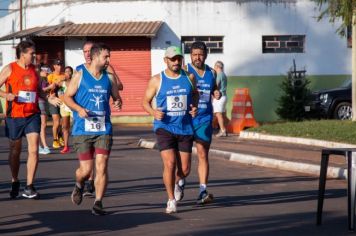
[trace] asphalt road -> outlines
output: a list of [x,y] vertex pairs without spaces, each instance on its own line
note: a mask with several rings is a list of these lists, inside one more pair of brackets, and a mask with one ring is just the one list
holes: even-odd
[[[277,170],[243,165],[212,156],[209,190],[215,197],[215,203],[200,208],[194,204],[198,194],[198,186],[196,169],[197,163],[194,156],[192,172],[187,181],[184,201],[179,204],[177,214],[168,215],[164,213],[166,201],[167,201],[161,176],[162,166],[158,151],[138,148],[136,144],[139,138],[149,136],[151,131],[139,128],[116,128],[114,146],[109,164],[110,180],[106,196],[103,202],[110,215],[104,216],[93,216],[90,211],[94,198],[86,198],[80,206],[73,205],[70,196],[74,183],[74,172],[78,164],[75,154],[61,155],[58,150],[55,154],[40,157],[40,162],[37,174],[36,186],[41,194],[41,200],[30,200],[26,199],[8,200],[10,173],[7,163],[7,139],[0,134],[0,235],[201,235],[348,235],[347,216],[346,182],[342,180],[328,180],[326,198],[324,205],[323,226],[315,226],[316,216],[318,178]],[[26,147],[22,155],[21,178],[23,188],[25,172]]]

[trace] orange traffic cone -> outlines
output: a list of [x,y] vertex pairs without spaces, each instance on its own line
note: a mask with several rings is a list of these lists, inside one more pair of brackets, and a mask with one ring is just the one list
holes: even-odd
[[239,134],[244,128],[249,127],[256,127],[259,125],[258,124],[254,118],[254,115],[252,105],[252,100],[249,94],[249,89],[247,88],[240,88],[242,89],[237,89],[236,88],[235,93],[232,103],[233,101],[233,106],[231,114],[231,120],[228,125],[227,128],[228,132],[231,133]]

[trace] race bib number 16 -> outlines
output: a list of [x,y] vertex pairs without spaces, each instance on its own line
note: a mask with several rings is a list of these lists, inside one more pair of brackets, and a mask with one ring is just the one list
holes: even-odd
[[103,117],[89,117],[85,119],[85,131],[88,132],[95,132],[106,131],[105,122],[105,116],[101,116]]
[[183,111],[187,110],[187,95],[179,95],[175,96],[168,96],[167,99],[167,110],[170,111]]

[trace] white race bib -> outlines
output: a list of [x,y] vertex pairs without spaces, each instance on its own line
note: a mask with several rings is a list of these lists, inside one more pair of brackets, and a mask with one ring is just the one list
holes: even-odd
[[211,97],[211,95],[210,90],[198,90],[199,92],[199,102],[202,103],[208,103],[210,101]]
[[28,103],[35,103],[36,97],[36,92],[28,91],[19,91],[17,100],[19,101],[17,102]]
[[85,118],[85,131],[88,132],[95,132],[106,131],[105,122],[105,116],[98,116],[96,117],[91,117]]
[[187,109],[187,95],[177,95],[175,96],[167,96],[167,110],[170,111],[186,111]]

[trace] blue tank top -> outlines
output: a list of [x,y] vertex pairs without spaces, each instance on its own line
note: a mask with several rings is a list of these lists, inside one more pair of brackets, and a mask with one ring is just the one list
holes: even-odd
[[76,93],[74,97],[74,100],[77,104],[86,109],[89,110],[88,117],[84,119],[79,116],[78,112],[73,111],[73,122],[72,135],[97,135],[112,134],[112,126],[110,118],[110,106],[109,102],[111,94],[111,81],[105,70],[99,80],[98,80],[84,67],[82,70],[82,77]]
[[192,117],[189,113],[190,109],[190,104],[192,104],[192,97],[193,87],[191,82],[189,78],[185,72],[182,69],[180,76],[176,78],[172,78],[167,76],[163,70],[160,75],[161,79],[160,87],[155,97],[156,99],[156,106],[162,110],[165,114],[162,120],[154,120],[154,131],[160,128],[162,128],[174,134],[183,135],[193,135],[192,121]]
[[199,98],[198,111],[197,115],[193,119],[193,124],[194,126],[198,126],[204,123],[211,122],[212,122],[213,116],[213,111],[211,97],[214,87],[216,83],[214,75],[211,69],[208,65],[204,65],[205,69],[204,75],[201,77],[192,65],[190,63],[188,64],[187,65],[187,71],[190,73],[194,74],[196,81],[197,89],[199,93]]
[[79,65],[74,69],[79,72],[81,70],[87,69],[86,68],[84,63]]

